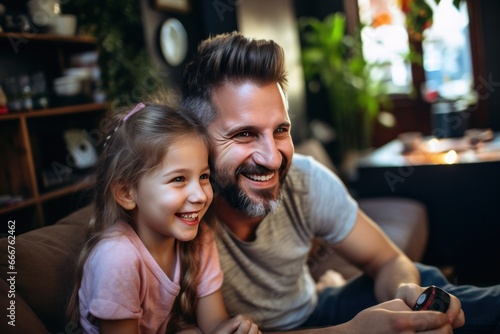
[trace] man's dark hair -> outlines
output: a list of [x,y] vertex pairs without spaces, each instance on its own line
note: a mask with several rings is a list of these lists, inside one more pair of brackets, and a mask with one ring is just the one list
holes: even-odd
[[194,57],[186,67],[182,92],[184,105],[197,115],[206,126],[212,122],[217,112],[211,100],[212,90],[226,83],[241,83],[247,81],[260,85],[278,83],[285,93],[287,86],[286,71],[284,51],[281,46],[271,40],[253,39],[244,36],[238,32],[232,32],[211,37],[201,42]]

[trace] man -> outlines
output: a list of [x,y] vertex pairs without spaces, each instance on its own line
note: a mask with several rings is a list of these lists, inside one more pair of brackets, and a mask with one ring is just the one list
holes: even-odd
[[[264,331],[296,330],[321,326],[320,332],[383,333],[416,332],[451,333],[452,329],[463,327],[465,320],[463,308],[474,316],[469,328],[475,333],[480,329],[499,330],[500,286],[488,289],[457,287],[450,285],[435,268],[413,264],[358,207],[338,178],[315,160],[294,153],[290,132],[291,124],[287,109],[284,51],[275,42],[249,39],[236,32],[213,37],[201,43],[197,54],[187,67],[182,102],[199,117],[208,128],[213,144],[213,183],[215,194],[212,209],[221,227],[218,245],[224,277],[223,292],[226,305],[230,314],[245,313],[254,316]],[[316,236],[336,247],[337,252],[368,274],[341,286],[328,288],[317,294],[306,263],[312,241]],[[465,299],[461,301],[452,294],[448,312],[411,311],[418,297],[430,284],[435,284]],[[468,302],[472,293],[488,295],[480,305],[493,307],[486,316]]]

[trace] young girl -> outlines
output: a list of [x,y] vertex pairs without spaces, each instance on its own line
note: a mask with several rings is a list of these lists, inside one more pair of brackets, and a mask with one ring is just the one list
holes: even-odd
[[94,214],[89,225],[89,238],[80,256],[77,274],[78,281],[70,303],[69,312],[81,325],[85,333],[175,333],[180,332],[259,333],[257,326],[241,315],[230,320],[224,307],[220,290],[223,277],[212,232],[201,220],[213,198],[208,157],[209,140],[205,130],[188,112],[154,103],[139,103],[136,107],[116,120],[116,126],[105,142],[96,167]]

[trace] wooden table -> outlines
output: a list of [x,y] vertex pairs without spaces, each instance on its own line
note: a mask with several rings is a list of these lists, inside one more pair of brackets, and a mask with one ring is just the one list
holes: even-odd
[[[395,196],[417,199],[425,204],[428,210],[430,229],[428,246],[422,262],[440,266],[453,266],[457,283],[464,284],[488,285],[500,283],[500,224],[500,134],[497,133],[492,141],[485,143],[475,151],[469,148],[464,138],[444,140],[441,144],[442,152],[439,150],[429,153],[428,148],[403,154],[403,143],[398,140],[392,141],[359,160],[353,187],[359,197]],[[425,138],[422,148],[428,147],[430,138]],[[449,153],[453,148],[455,152]]]

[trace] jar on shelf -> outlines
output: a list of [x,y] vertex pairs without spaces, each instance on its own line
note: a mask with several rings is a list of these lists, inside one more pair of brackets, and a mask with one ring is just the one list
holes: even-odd
[[24,110],[32,110],[33,108],[32,91],[30,79],[30,75],[24,74],[19,76],[18,80],[20,96],[21,109]]

